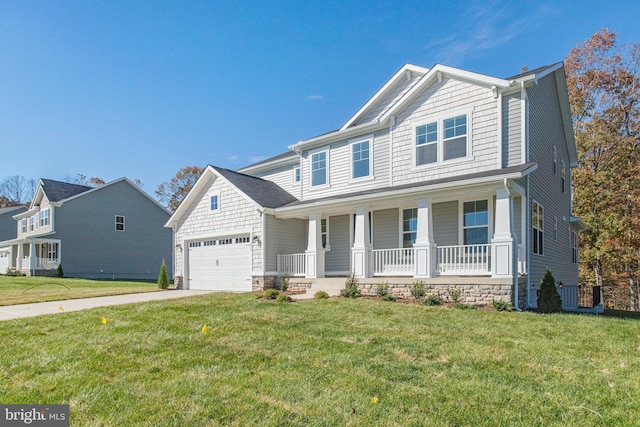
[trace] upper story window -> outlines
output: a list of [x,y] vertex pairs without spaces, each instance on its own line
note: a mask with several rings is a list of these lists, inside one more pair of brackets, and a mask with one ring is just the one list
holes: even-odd
[[532,201],[532,227],[533,237],[532,241],[534,254],[543,255],[544,237],[544,208],[535,201]]
[[553,175],[556,176],[557,176],[557,149],[554,145],[553,150],[553,161],[552,165]]
[[311,155],[311,186],[317,186],[326,185],[328,180],[327,177],[327,171],[328,151],[321,151]]
[[44,227],[49,225],[49,210],[48,208],[40,212],[40,227]]
[[219,195],[215,194],[217,195],[212,195],[210,198],[210,210],[213,211],[218,211],[219,209]]
[[451,117],[447,116],[437,119],[415,126],[415,165],[418,166],[461,158],[467,157],[469,149],[469,114],[462,114]]
[[21,231],[22,233],[26,233],[27,231],[27,219],[25,218],[24,217],[21,221]]
[[115,230],[118,231],[125,231],[125,218],[124,216],[116,215],[115,218]]
[[355,142],[351,144],[351,178],[354,179],[368,177],[371,175],[371,164],[370,139],[365,141]]
[[293,169],[294,179],[294,183],[299,183],[301,179],[300,171],[300,167],[296,167]]
[[35,215],[30,217],[29,218],[29,231],[34,231],[35,221]]
[[566,181],[565,176],[566,170],[564,161],[562,161],[561,164],[561,187],[562,193],[565,193],[565,183]]
[[417,232],[417,216],[418,208],[411,208],[409,209],[403,209],[403,226],[402,230],[403,248],[408,248],[413,246],[416,240]]
[[470,245],[489,244],[489,223],[488,200],[478,200],[478,201],[463,202],[463,245]]

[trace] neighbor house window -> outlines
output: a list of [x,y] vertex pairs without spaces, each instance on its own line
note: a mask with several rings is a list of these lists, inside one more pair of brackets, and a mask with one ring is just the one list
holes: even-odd
[[572,263],[577,264],[578,262],[578,233],[574,231],[572,233]]
[[488,200],[478,200],[480,201],[463,202],[463,245],[469,245],[488,244],[488,221],[489,217],[488,210]]
[[212,195],[210,198],[210,210],[213,211],[217,211],[219,208],[219,196],[217,195]]
[[300,167],[296,167],[293,169],[294,177],[294,183],[299,183],[301,179],[300,172]]
[[311,186],[318,186],[327,184],[327,151],[322,151],[311,155]]
[[554,145],[553,150],[553,161],[552,165],[553,173],[554,176],[557,176],[557,149]]
[[413,247],[416,240],[417,232],[417,218],[418,208],[412,208],[410,209],[404,209],[403,212],[402,232],[403,244],[403,248],[408,248]]
[[27,231],[27,221],[26,219],[22,219],[21,222],[21,231],[22,233],[26,233]]
[[532,213],[533,249],[533,254],[543,255],[544,237],[544,208],[535,201],[533,201],[532,206]]
[[565,193],[565,174],[566,170],[565,169],[565,164],[563,160],[561,163],[561,187],[562,193]]
[[371,170],[370,139],[365,141],[357,142],[351,144],[352,175],[351,176],[353,179],[371,176],[370,175]]
[[48,208],[40,212],[40,227],[44,227],[49,225],[49,210]]
[[450,117],[445,117],[415,126],[415,162],[416,166],[467,157],[468,153],[469,139],[469,118],[468,114],[463,114]]
[[115,218],[115,230],[118,231],[125,231],[125,217],[123,216],[116,215]]

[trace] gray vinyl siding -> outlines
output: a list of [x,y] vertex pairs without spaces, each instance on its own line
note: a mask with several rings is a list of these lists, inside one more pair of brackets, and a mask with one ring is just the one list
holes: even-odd
[[266,219],[265,242],[265,262],[266,272],[275,272],[277,269],[277,254],[286,254],[303,253],[306,249],[306,221],[298,219],[286,219],[288,220],[277,219],[272,215],[267,214]]
[[503,96],[502,113],[502,167],[508,167],[517,165],[522,163],[521,158],[521,153],[522,149],[521,144],[521,97],[519,91],[518,93],[510,94]]
[[400,244],[400,239],[399,232],[400,228],[399,215],[399,209],[395,208],[391,209],[379,210],[373,212],[373,249],[387,249],[398,248]]
[[[50,237],[62,240],[60,254],[65,275],[70,277],[138,279],[155,280],[158,276],[162,260],[165,259],[169,275],[173,272],[172,253],[172,230],[163,227],[170,215],[125,181],[121,181],[65,202],[55,210],[55,234]],[[115,215],[125,216],[125,231],[115,231]]]
[[14,239],[17,237],[19,221],[16,221],[13,216],[21,213],[27,210],[25,207],[20,207],[16,209],[9,208],[1,209],[4,212],[0,212],[0,242],[7,240]]
[[294,183],[294,169],[300,166],[298,161],[297,161],[290,165],[280,167],[252,175],[260,178],[274,182],[283,189],[298,199],[300,196],[300,183]]
[[[540,80],[538,85],[527,90],[530,107],[529,123],[530,159],[538,164],[538,169],[529,176],[530,188],[530,197],[528,207],[528,249],[532,252],[532,229],[531,218],[532,200],[536,201],[544,208],[544,255],[530,254],[530,280],[532,285],[538,287],[547,267],[551,270],[556,281],[572,285],[577,284],[577,265],[572,263],[572,256],[569,238],[569,233],[571,209],[570,198],[571,193],[570,186],[569,157],[561,120],[561,115],[554,75],[552,74]],[[562,161],[565,163],[567,172],[565,192],[562,194],[560,172]],[[557,175],[553,174],[553,145],[557,147],[558,169]],[[554,217],[558,217],[558,238],[554,241]]]
[[[389,132],[387,128],[373,134],[372,144],[369,155],[373,155],[372,172],[372,177],[353,180],[350,176],[351,166],[350,143],[364,140],[370,138],[372,134],[366,134],[331,144],[325,147],[314,149],[303,153],[303,167],[302,174],[304,194],[303,199],[307,200],[383,187],[389,186]],[[328,185],[311,187],[311,157],[315,152],[328,150]]]
[[434,242],[439,246],[444,246],[459,245],[458,206],[458,201],[449,201],[451,202],[434,203],[432,207],[433,211],[433,222]]
[[325,252],[325,268],[326,272],[344,273],[349,271],[350,250],[349,215],[341,215],[328,218],[329,230],[328,242],[330,246],[330,250]]

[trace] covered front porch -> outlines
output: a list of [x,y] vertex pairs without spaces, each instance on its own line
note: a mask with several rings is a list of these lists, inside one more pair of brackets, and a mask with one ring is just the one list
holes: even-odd
[[3,249],[6,254],[5,261],[6,265],[1,266],[6,270],[12,270],[21,272],[27,275],[49,275],[56,270],[61,263],[61,241],[58,239],[36,238],[28,238],[26,239],[17,239],[10,241],[2,242]]
[[416,197],[395,197],[367,200],[359,206],[352,204],[330,204],[306,215],[306,247],[296,253],[277,253],[277,274],[305,278],[339,277],[354,274],[358,279],[371,278],[397,277],[428,279],[440,277],[481,277],[506,280],[512,283],[527,272],[525,251],[526,243],[526,214],[525,191],[517,182],[505,182],[500,186],[470,186],[452,191],[421,194]]

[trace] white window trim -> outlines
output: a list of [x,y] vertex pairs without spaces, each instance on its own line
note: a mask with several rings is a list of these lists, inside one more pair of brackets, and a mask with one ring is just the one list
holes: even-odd
[[[124,215],[115,215],[114,220],[114,230],[119,232],[123,232],[126,231],[126,219]],[[120,230],[117,228],[118,224],[119,224],[117,220],[120,216],[122,219],[122,230]]]
[[[399,235],[398,248],[402,249],[404,241],[404,235],[405,233],[403,228],[404,222],[404,210],[413,209],[418,209],[417,205],[406,204],[408,205],[402,205],[397,209],[399,209],[398,216],[398,223]],[[416,240],[417,238],[417,230],[416,228]],[[416,219],[418,214],[416,211]],[[373,242],[372,243],[373,246]]]
[[[221,197],[219,192],[214,192],[216,193],[210,193],[208,199],[208,204],[209,212],[215,214],[220,212],[221,210]],[[217,197],[217,207],[215,210],[211,208],[211,198],[213,197]]]
[[[369,135],[362,138],[354,139],[350,140],[348,144],[349,154],[349,182],[353,183],[372,180],[374,179],[373,168],[373,142],[374,138],[373,135]],[[364,142],[368,142],[369,146],[369,174],[365,176],[355,178],[353,177],[354,171],[353,146]]]
[[[300,184],[302,176],[301,175],[301,170],[300,166],[296,166],[292,169],[293,171],[293,185],[296,186]],[[296,178],[296,171],[297,173],[299,178],[297,181]]]
[[[411,131],[412,161],[412,169],[420,170],[436,166],[453,164],[473,160],[472,151],[472,145],[473,134],[472,130],[473,120],[473,108],[460,110],[431,116],[420,121],[412,124]],[[444,160],[444,128],[443,124],[444,120],[456,117],[462,115],[466,115],[467,119],[467,137],[466,156],[448,160]],[[437,158],[436,162],[421,165],[417,165],[417,159],[416,128],[436,121],[438,127],[437,152]]]
[[[325,189],[331,187],[330,182],[330,148],[326,147],[318,150],[310,151],[308,155],[309,169],[309,190]],[[325,184],[313,185],[313,156],[322,152],[326,152],[326,169],[325,167],[326,180]]]
[[458,199],[458,245],[464,245],[464,203],[467,202],[481,201],[486,200],[488,207],[488,240],[487,244],[490,244],[494,234],[494,216],[493,207],[494,203],[492,194],[480,194]]
[[[537,256],[544,256],[545,250],[545,231],[544,227],[546,222],[545,215],[545,209],[543,205],[542,205],[534,199],[532,201],[530,214],[531,216],[531,232],[532,236],[531,243],[531,253]],[[533,222],[533,210],[534,204],[538,206],[542,213],[542,228],[540,229],[535,226]],[[533,243],[534,245],[534,237],[533,235],[534,231],[542,231],[542,251],[540,251],[540,243],[538,240],[538,252],[534,252]]]
[[572,263],[574,264],[578,264],[579,260],[579,237],[577,232],[572,230],[571,231],[571,242],[570,242],[572,250]]
[[561,160],[561,189],[563,194],[567,193],[566,192],[566,166],[564,160]]

